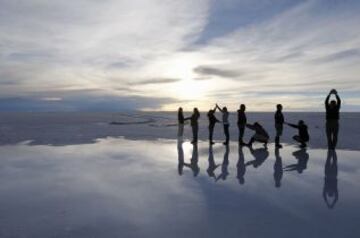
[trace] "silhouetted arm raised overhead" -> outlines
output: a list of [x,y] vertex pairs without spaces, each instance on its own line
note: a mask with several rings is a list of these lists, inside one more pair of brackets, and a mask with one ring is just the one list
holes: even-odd
[[224,112],[223,111],[218,105],[219,104],[216,104],[216,108],[219,109],[220,112]]
[[329,106],[329,102],[331,94],[329,93],[325,100],[325,105],[326,107]]
[[341,104],[341,100],[337,93],[335,95],[337,102],[337,106],[340,110]]

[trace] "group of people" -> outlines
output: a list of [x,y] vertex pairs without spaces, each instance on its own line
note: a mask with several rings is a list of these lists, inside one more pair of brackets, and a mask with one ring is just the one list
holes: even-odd
[[[247,123],[246,110],[246,106],[242,103],[237,111],[237,124],[239,132],[239,136],[238,141],[240,146],[252,146],[254,142],[263,143],[266,148],[270,138],[268,133],[262,125],[258,122],[251,124]],[[328,140],[328,147],[331,149],[336,149],[339,126],[339,113],[341,105],[341,100],[336,90],[332,88],[325,100],[326,116],[326,132]],[[283,108],[282,104],[277,104],[274,119],[276,132],[275,139],[275,145],[277,148],[281,148],[280,138],[283,132],[283,126],[287,125],[298,130],[297,135],[293,136],[293,139],[300,144],[300,147],[305,148],[310,139],[308,131],[308,127],[303,120],[299,120],[297,124],[286,122],[282,112]],[[227,107],[220,107],[217,103],[214,108],[208,111],[207,115],[209,122],[208,128],[209,132],[209,141],[210,145],[214,144],[213,135],[216,123],[222,123],[225,137],[224,145],[228,145],[230,139],[229,126],[230,128],[229,117],[229,113]],[[183,110],[180,106],[178,110],[178,137],[182,138],[183,136],[185,121],[190,120],[190,124],[192,129],[193,138],[191,143],[196,144],[198,141],[199,123],[200,113],[198,108],[194,108],[192,116],[184,118]],[[247,144],[243,139],[246,128],[255,132]],[[215,114],[218,109],[222,115],[222,120],[220,121]],[[334,95],[335,99],[330,101],[331,95]]]

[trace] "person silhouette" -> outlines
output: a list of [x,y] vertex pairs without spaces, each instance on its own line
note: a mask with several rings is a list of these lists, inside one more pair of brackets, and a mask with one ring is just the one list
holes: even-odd
[[213,133],[215,125],[217,122],[221,122],[215,117],[215,113],[217,108],[215,105],[215,108],[210,110],[209,111],[207,115],[209,120],[209,128],[208,126],[209,132],[209,141],[210,145],[215,144],[213,141]]
[[239,159],[238,157],[237,168],[237,178],[239,182],[239,184],[244,184],[245,182],[245,178],[244,178],[246,171],[245,161],[243,151],[243,147],[241,146],[239,146],[238,153]]
[[281,104],[277,104],[277,109],[274,116],[275,122],[276,135],[275,140],[275,146],[279,148],[282,148],[282,146],[280,143],[280,136],[282,136],[283,131],[284,117],[282,113],[282,110],[283,108]]
[[265,129],[257,122],[256,121],[253,125],[249,124],[246,124],[246,127],[250,129],[255,131],[255,133],[251,138],[249,142],[249,143],[246,144],[247,146],[252,147],[252,144],[256,141],[262,143],[264,143],[264,146],[267,147],[268,139],[269,141],[269,136]]
[[178,135],[177,133],[178,138],[182,139],[183,135],[184,127],[185,119],[183,114],[183,110],[182,107],[179,107],[178,112]]
[[193,111],[193,115],[192,113],[191,117],[186,118],[185,120],[190,120],[191,123],[190,124],[192,128],[193,137],[193,141],[192,139],[191,143],[194,144],[198,142],[198,120],[200,116],[200,114],[197,108],[194,108]]
[[198,165],[198,148],[197,143],[194,143],[193,145],[193,149],[192,156],[190,160],[190,164],[188,163],[184,163],[184,165],[192,170],[193,172],[194,177],[195,177],[199,174],[200,170],[199,166]]
[[237,112],[238,114],[237,123],[239,131],[239,145],[245,145],[243,138],[247,121],[247,118],[245,113],[246,107],[243,103],[242,105],[241,103],[239,111],[238,109]]
[[230,146],[226,145],[225,150],[224,157],[221,167],[221,173],[216,179],[217,182],[219,179],[226,180],[228,175],[229,175],[228,169],[229,161],[229,147]]
[[276,188],[280,188],[281,186],[281,182],[283,175],[283,170],[282,159],[280,155],[280,151],[279,148],[281,147],[275,147],[275,155],[274,172],[274,176],[275,186]]
[[337,155],[335,150],[329,149],[327,152],[327,159],[325,165],[325,174],[323,192],[323,198],[326,204],[329,209],[333,209],[338,200],[339,196],[338,189],[337,176],[338,172],[337,161]]
[[213,148],[211,144],[210,144],[209,148],[209,152],[208,163],[209,163],[208,167],[207,172],[209,176],[210,177],[214,177],[212,178],[216,179],[215,170],[221,165],[217,165],[215,162],[213,152]]
[[230,126],[228,118],[229,117],[229,113],[227,109],[227,107],[223,107],[222,110],[218,105],[217,103],[216,106],[219,110],[221,113],[222,111],[222,120],[223,124],[224,132],[226,138],[224,143],[222,144],[227,145],[229,144],[229,126]]
[[306,144],[309,140],[310,139],[309,137],[308,128],[304,121],[302,120],[300,120],[297,125],[285,122],[284,124],[286,124],[291,127],[298,129],[298,135],[293,136],[293,139],[298,142],[300,143],[300,147],[304,148],[305,147],[308,145]]
[[[338,138],[339,124],[340,113],[339,113],[341,105],[341,100],[336,90],[332,89],[329,93],[325,100],[326,116],[326,132],[328,144],[328,148],[331,149],[335,149],[337,145]],[[330,100],[331,95],[335,95],[336,100]]]
[[257,168],[262,165],[267,158],[268,158],[269,154],[267,148],[260,148],[254,149],[251,147],[250,146],[250,151],[252,155],[255,159],[251,161],[250,161],[245,164],[246,166],[253,165],[254,168]]
[[298,162],[296,164],[292,164],[285,167],[284,170],[285,171],[294,171],[296,170],[299,174],[304,172],[303,171],[307,169],[307,163],[309,159],[309,155],[306,150],[306,148],[301,148],[301,149],[292,153],[292,154]]
[[184,161],[184,153],[182,144],[182,140],[180,139],[178,139],[177,143],[178,159],[178,174],[181,176],[183,173]]

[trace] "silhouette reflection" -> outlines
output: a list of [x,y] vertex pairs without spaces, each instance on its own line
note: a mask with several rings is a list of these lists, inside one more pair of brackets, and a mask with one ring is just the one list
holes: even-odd
[[285,167],[284,171],[295,171],[295,169],[298,173],[302,173],[307,167],[307,163],[309,159],[309,155],[307,152],[306,148],[301,148],[300,150],[293,152],[292,156],[293,155],[298,161],[297,164],[292,164]]
[[338,195],[339,197],[338,191],[337,176],[338,172],[337,161],[337,155],[335,150],[328,150],[327,155],[327,159],[325,165],[325,174],[323,192],[323,198],[326,204],[329,209],[333,209],[338,200]]
[[280,188],[281,186],[281,182],[283,175],[282,159],[280,155],[280,152],[279,147],[275,147],[275,156],[274,171],[274,175],[275,187]]
[[190,161],[190,165],[189,163],[184,163],[184,165],[192,170],[193,172],[194,177],[195,177],[199,174],[200,170],[199,166],[198,165],[198,147],[197,143],[194,143],[193,145],[193,149],[192,156]]
[[244,184],[245,182],[245,178],[244,178],[246,170],[245,161],[243,151],[243,147],[241,146],[239,146],[238,153],[239,159],[238,157],[237,168],[237,178],[239,182],[239,184]]
[[262,148],[254,149],[251,147],[249,147],[251,153],[255,159],[255,160],[250,161],[245,164],[246,166],[253,165],[254,168],[257,168],[262,165],[264,161],[268,158],[269,154],[267,148]]
[[226,145],[225,148],[224,158],[221,166],[221,173],[216,179],[217,182],[219,179],[226,180],[228,175],[229,175],[228,171],[229,159],[229,145]]
[[211,144],[210,143],[209,149],[208,166],[207,172],[209,176],[210,177],[214,177],[212,178],[216,179],[215,170],[221,165],[217,165],[215,162],[213,152],[213,148]]
[[182,175],[183,174],[184,160],[184,153],[182,144],[183,144],[182,140],[180,137],[177,142],[178,159],[178,171],[179,175]]

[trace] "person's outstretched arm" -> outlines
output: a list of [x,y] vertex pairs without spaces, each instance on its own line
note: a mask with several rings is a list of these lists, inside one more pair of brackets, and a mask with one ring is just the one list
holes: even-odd
[[340,108],[341,106],[341,100],[338,94],[336,92],[335,96],[337,101],[337,107]]
[[285,122],[285,124],[286,124],[291,127],[299,129],[298,128],[300,127],[298,125]]
[[223,111],[218,105],[219,104],[216,104],[216,108],[218,108],[220,112],[224,112]]
[[255,128],[254,126],[250,124],[246,124],[246,127],[252,130],[256,129]]
[[328,106],[329,104],[329,100],[331,95],[331,91],[326,98],[325,101],[325,106]]

